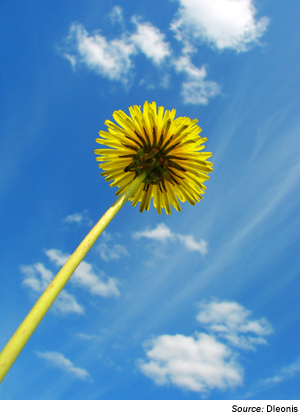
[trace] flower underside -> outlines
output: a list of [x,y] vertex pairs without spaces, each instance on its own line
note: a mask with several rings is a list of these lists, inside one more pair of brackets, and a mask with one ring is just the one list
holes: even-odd
[[208,139],[198,136],[202,129],[196,124],[198,120],[191,120],[186,117],[175,118],[175,110],[164,112],[164,107],[159,107],[157,111],[155,102],[151,103],[145,102],[142,113],[140,106],[129,107],[131,118],[120,110],[113,113],[114,119],[121,127],[108,120],[104,123],[108,126],[108,132],[102,131],[98,132],[101,138],[95,139],[98,143],[111,147],[104,149],[96,149],[95,153],[99,155],[96,159],[102,163],[98,166],[104,170],[101,175],[106,177],[106,181],[114,180],[111,186],[116,186],[120,188],[115,195],[119,195],[125,192],[134,179],[143,172],[147,173],[146,179],[129,199],[134,206],[140,201],[140,211],[149,210],[151,199],[159,214],[161,213],[161,207],[165,209],[167,214],[171,213],[171,204],[180,212],[178,198],[182,202],[188,201],[192,206],[201,199],[205,189],[203,182],[209,178],[208,173],[212,171],[212,163],[206,160],[212,153],[199,151],[206,147],[202,144]]

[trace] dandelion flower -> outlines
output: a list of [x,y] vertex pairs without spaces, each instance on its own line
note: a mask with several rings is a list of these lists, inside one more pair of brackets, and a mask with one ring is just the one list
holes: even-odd
[[177,211],[181,210],[178,199],[182,202],[187,201],[193,205],[201,200],[206,188],[202,182],[209,179],[208,173],[212,171],[212,163],[207,160],[213,153],[200,151],[206,147],[202,144],[208,139],[200,136],[201,128],[196,124],[199,120],[186,117],[175,118],[176,110],[164,111],[164,107],[158,107],[158,112],[155,102],[149,103],[145,101],[142,112],[140,106],[135,105],[129,108],[130,117],[120,110],[113,113],[113,117],[119,126],[108,120],[104,123],[108,126],[108,131],[99,131],[100,138],[95,141],[110,148],[96,149],[95,153],[99,155],[96,159],[101,162],[99,167],[103,169],[102,176],[106,177],[106,181],[113,181],[110,186],[118,186],[119,188],[115,195],[120,195],[127,190],[133,180],[143,172],[147,173],[146,177],[129,199],[134,207],[140,201],[139,211],[149,210],[151,199],[159,214],[161,214],[161,208],[165,208],[167,214],[171,214],[171,204]]

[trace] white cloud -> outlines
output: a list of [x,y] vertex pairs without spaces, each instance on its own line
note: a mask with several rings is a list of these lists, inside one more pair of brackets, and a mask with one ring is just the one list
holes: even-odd
[[[22,273],[26,276],[23,280],[23,285],[29,288],[38,293],[44,291],[47,287],[53,278],[52,272],[46,269],[42,263],[38,263],[32,266],[21,266],[20,269]],[[41,275],[37,277],[37,271]]]
[[221,87],[214,81],[206,80],[207,73],[206,71],[206,67],[204,64],[200,69],[193,65],[187,53],[174,61],[175,68],[177,72],[185,73],[186,77],[186,81],[182,83],[181,91],[181,95],[185,104],[192,104],[196,105],[198,104],[207,105],[210,99],[221,93]]
[[75,367],[73,363],[67,358],[64,357],[64,355],[58,352],[37,352],[36,354],[41,358],[45,359],[46,360],[55,366],[60,368],[64,371],[71,373],[77,377],[78,378],[84,380],[91,380],[90,374],[84,369],[77,367]]
[[[243,381],[243,369],[239,362],[240,353],[235,348],[245,348],[254,350],[253,343],[261,343],[262,336],[269,335],[272,331],[271,326],[266,319],[249,320],[250,311],[235,302],[218,301],[212,301],[200,304],[200,312],[197,316],[197,320],[205,326],[207,330],[214,333],[196,333],[192,336],[187,336],[180,334],[172,335],[164,334],[144,343],[146,359],[137,362],[140,371],[159,385],[173,385],[182,389],[205,393],[214,389],[225,389],[241,385]],[[285,369],[280,373],[284,376],[293,375],[300,370],[300,365],[298,360],[291,366]],[[279,381],[277,376],[275,382]],[[247,337],[250,332],[251,336]]]
[[137,232],[133,233],[132,238],[137,239],[144,237],[145,238],[151,239],[165,243],[169,240],[173,242],[177,239],[190,251],[198,251],[204,256],[208,251],[207,247],[208,243],[204,240],[202,238],[199,242],[195,241],[194,236],[190,235],[184,235],[173,233],[169,227],[167,227],[164,223],[160,223],[153,229],[146,229],[145,231]]
[[[82,261],[74,273],[70,280],[71,283],[74,283],[85,288],[89,290],[92,295],[105,296],[103,297],[115,296],[119,296],[120,293],[117,287],[119,283],[117,279],[113,278],[108,278],[105,282],[98,277],[93,271],[92,265],[84,261]],[[69,254],[64,254],[59,250],[52,249],[46,251],[46,254],[52,262],[59,266],[63,266],[70,256]]]
[[84,312],[84,307],[77,302],[75,296],[69,293],[65,290],[62,290],[55,302],[54,307],[58,310],[63,313],[72,313],[83,314]]
[[182,72],[187,74],[189,78],[197,80],[204,79],[206,76],[206,70],[204,66],[200,68],[195,67],[191,62],[190,59],[189,54],[186,54],[181,56],[181,57],[174,61],[175,68],[177,72]]
[[99,251],[101,257],[104,261],[108,261],[112,260],[119,259],[123,256],[129,256],[129,254],[125,247],[122,246],[118,244],[115,244],[111,247],[107,244],[103,242],[97,246],[97,250]]
[[185,41],[187,39],[198,40],[205,42],[219,50],[230,48],[239,51],[246,51],[251,44],[257,43],[267,28],[269,20],[266,16],[258,20],[255,18],[256,10],[252,0],[178,0],[180,4],[176,19],[171,24],[171,29],[175,32],[178,39]]
[[251,320],[250,318],[251,312],[246,309],[241,305],[235,302],[223,301],[213,301],[209,302],[204,302],[199,305],[200,311],[197,317],[198,322],[204,325],[210,331],[225,339],[231,344],[236,347],[248,349],[254,349],[254,344],[266,344],[265,336],[271,334],[273,331],[270,323],[264,318],[257,320]]
[[66,263],[70,256],[69,254],[64,254],[59,250],[53,249],[51,249],[46,251],[46,254],[50,260],[56,264],[58,266],[62,266]]
[[65,49],[68,49],[63,54],[72,62],[76,62],[76,65],[82,63],[92,70],[111,80],[120,81],[126,83],[128,80],[129,72],[132,66],[131,55],[136,54],[135,46],[124,38],[120,39],[107,40],[105,37],[96,32],[90,35],[80,23],[73,23],[70,28],[69,35],[65,43]]
[[159,30],[159,29],[152,25],[148,22],[144,23],[140,23],[136,17],[132,17],[132,21],[136,26],[137,30],[136,33],[131,35],[130,39],[147,57],[153,61],[155,65],[159,64],[167,57],[171,55],[170,44],[164,41],[164,36]]
[[101,240],[108,241],[112,241],[113,238],[111,234],[105,231],[103,231],[101,235]]
[[177,234],[177,236],[179,239],[186,247],[189,251],[199,251],[203,256],[207,254],[208,250],[207,247],[208,245],[206,241],[202,239],[198,242],[195,241],[194,236],[190,235],[183,235]]
[[146,351],[147,361],[140,361],[139,367],[143,374],[150,378],[158,385],[167,385],[171,383],[179,388],[199,392],[206,392],[212,389],[224,389],[230,387],[236,386],[242,383],[243,372],[241,367],[236,361],[233,353],[228,347],[216,340],[213,336],[202,333],[194,337],[190,337],[178,334],[174,336],[168,335],[163,335],[147,342],[145,346],[148,350]]
[[107,297],[112,296],[119,296],[120,294],[118,287],[118,280],[114,278],[108,278],[106,282],[104,282],[97,276],[93,273],[91,265],[85,262],[81,262],[80,266],[78,268],[74,273],[74,282],[82,286],[87,288],[91,294],[101,296]]
[[[36,293],[43,293],[50,283],[54,277],[52,272],[46,269],[42,263],[38,263],[31,266],[20,266],[21,272],[26,276],[23,280],[23,285],[29,288]],[[84,314],[84,307],[78,303],[73,295],[69,293],[65,290],[62,290],[52,307],[55,310],[62,313],[71,313]]]
[[93,223],[91,219],[89,217],[88,212],[89,211],[85,210],[81,213],[76,213],[69,215],[65,218],[64,217],[63,222],[72,224],[73,223],[78,223],[76,224],[91,226]]
[[114,6],[109,14],[110,19],[113,24],[118,23],[123,23],[123,12],[121,7],[119,6]]
[[133,233],[133,237],[134,239],[138,239],[142,237],[145,237],[151,239],[157,240],[162,242],[166,242],[169,239],[174,237],[174,235],[171,231],[164,223],[161,223],[157,225],[155,229],[142,231],[143,232],[137,232]]

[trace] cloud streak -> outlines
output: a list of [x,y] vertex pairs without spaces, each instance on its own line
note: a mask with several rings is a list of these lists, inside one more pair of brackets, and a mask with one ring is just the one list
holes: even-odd
[[300,358],[297,358],[293,363],[287,366],[281,368],[276,375],[259,381],[256,386],[248,392],[245,396],[245,398],[253,397],[255,395],[263,391],[268,390],[272,388],[276,385],[285,382],[285,381],[297,376],[300,372]]
[[300,361],[299,357],[296,361],[288,366],[284,367],[280,370],[278,374],[263,381],[262,383],[266,385],[270,385],[280,383],[287,379],[289,379],[297,375],[300,371]]
[[129,254],[126,248],[119,244],[113,244],[111,247],[110,245],[104,242],[97,246],[97,250],[99,251],[100,255],[103,260],[109,262],[107,261],[115,260],[119,259],[124,256],[129,256]]
[[40,358],[44,359],[49,362],[56,367],[57,367],[68,373],[70,373],[76,377],[77,378],[83,380],[91,380],[91,378],[89,372],[84,369],[77,367],[75,367],[73,363],[67,358],[62,354],[58,352],[36,352],[36,353]]
[[208,244],[205,240],[201,239],[199,242],[195,241],[194,236],[190,235],[184,235],[178,234],[171,232],[170,228],[163,223],[159,223],[154,229],[147,229],[143,231],[133,233],[132,237],[135,239],[146,238],[158,241],[162,243],[166,243],[169,241],[174,242],[179,240],[189,251],[198,251],[203,256],[207,255],[208,249]]

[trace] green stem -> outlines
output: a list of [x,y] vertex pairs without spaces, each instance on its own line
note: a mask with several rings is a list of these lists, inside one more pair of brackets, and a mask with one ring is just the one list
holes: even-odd
[[107,211],[92,229],[71,256],[36,303],[4,348],[0,354],[0,384],[33,333],[55,300],[82,260],[93,245],[102,232],[125,203],[128,200],[143,181],[147,175],[146,172],[144,172],[134,180],[130,186]]

